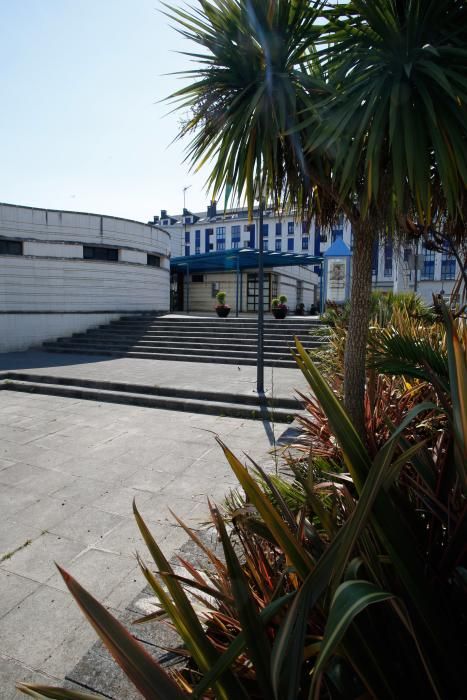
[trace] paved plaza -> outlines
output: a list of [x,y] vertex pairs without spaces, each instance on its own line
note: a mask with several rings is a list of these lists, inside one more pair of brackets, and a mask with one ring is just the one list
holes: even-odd
[[[8,353],[0,354],[0,372],[10,370],[35,372],[52,376],[82,379],[104,379],[108,381],[134,382],[153,386],[200,390],[208,389],[217,393],[227,392],[241,394],[252,394],[256,392],[256,367],[247,365],[213,364],[129,358],[120,358],[110,359],[106,356],[51,353],[40,351],[29,351],[18,353]],[[265,392],[268,397],[292,397],[295,389],[306,390],[306,381],[297,369],[264,367],[264,382]]]
[[[59,562],[118,616],[145,585],[133,553],[145,550],[130,510],[134,496],[142,513],[169,558],[186,542],[186,535],[172,521],[169,506],[191,526],[200,527],[207,517],[206,497],[219,501],[235,481],[213,434],[218,434],[240,457],[244,451],[262,463],[273,463],[268,451],[287,426],[241,419],[177,412],[1,390],[0,395],[0,684],[2,700],[21,696],[13,687],[17,680],[57,683],[80,659],[97,637],[66,590],[53,562]],[[130,368],[132,381],[159,381],[164,385],[207,385],[214,391],[253,391],[256,368],[122,359],[101,361],[97,358],[60,358],[37,352],[0,356],[2,369],[47,367],[49,372],[127,379]],[[267,383],[276,382],[276,390],[292,395],[293,386],[304,388],[299,371],[277,369],[275,378],[267,374]]]

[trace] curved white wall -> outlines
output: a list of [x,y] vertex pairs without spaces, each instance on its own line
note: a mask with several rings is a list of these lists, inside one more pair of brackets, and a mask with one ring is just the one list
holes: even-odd
[[[153,311],[164,312],[169,310],[170,250],[170,234],[157,227],[130,220],[84,213],[55,211],[4,204],[0,204],[0,241],[20,241],[23,255],[0,254],[0,351],[23,349],[55,337],[83,330],[124,314]],[[83,258],[83,245],[118,248],[118,261],[105,261]],[[160,258],[160,267],[147,265],[147,254],[156,255]]]

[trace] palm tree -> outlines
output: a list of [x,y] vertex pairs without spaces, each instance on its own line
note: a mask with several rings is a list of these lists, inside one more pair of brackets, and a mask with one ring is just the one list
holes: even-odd
[[198,66],[185,74],[192,82],[172,96],[179,108],[192,111],[179,136],[191,136],[187,157],[196,167],[210,159],[214,160],[208,182],[214,194],[223,190],[234,199],[246,194],[250,212],[259,179],[276,206],[286,201],[299,215],[316,216],[318,225],[330,225],[342,211],[352,223],[354,241],[351,304],[344,374],[345,405],[359,432],[363,434],[363,404],[371,279],[371,253],[375,237],[396,226],[432,222],[435,216],[443,220],[456,219],[457,230],[463,231],[465,201],[461,184],[466,180],[465,131],[465,51],[462,47],[465,11],[461,0],[409,0],[358,0],[325,10],[326,23],[317,21],[325,3],[306,0],[224,0],[215,3],[199,0],[198,11],[170,10],[179,32],[199,46],[202,52],[190,54]]
[[328,12],[320,59],[332,76],[330,97],[320,106],[319,121],[308,140],[310,150],[332,152],[335,184],[343,199],[350,197],[354,204],[354,239],[351,307],[345,357],[345,405],[357,427],[362,424],[365,362],[371,281],[371,246],[374,236],[390,229],[397,236],[408,232],[444,229],[450,239],[465,239],[467,163],[467,5],[461,0],[355,0],[332,8]]
[[[227,200],[237,201],[245,195],[251,214],[258,184],[277,207],[286,200],[293,203],[301,211],[318,195],[308,186],[304,186],[305,165],[300,135],[296,130],[299,113],[305,109],[311,86],[310,73],[303,68],[310,60],[319,31],[315,25],[323,0],[275,0],[269,3],[262,0],[224,0],[214,3],[207,0],[199,0],[199,9],[191,13],[177,8],[170,8],[168,15],[175,21],[177,31],[201,48],[202,53],[189,53],[197,67],[182,74],[193,82],[170,96],[177,108],[191,114],[180,129],[179,138],[189,136],[191,140],[187,150],[187,160],[197,169],[208,160],[214,161],[206,184],[216,197],[223,189]],[[322,206],[326,195],[321,192]]]

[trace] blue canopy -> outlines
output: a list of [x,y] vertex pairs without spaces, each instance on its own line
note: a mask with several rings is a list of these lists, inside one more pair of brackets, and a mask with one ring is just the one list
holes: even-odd
[[[214,271],[254,269],[258,267],[258,259],[259,253],[258,249],[244,248],[240,249],[231,249],[223,251],[214,251],[209,253],[175,257],[170,260],[171,271],[185,271],[188,267],[189,272],[207,272]],[[303,253],[264,251],[263,256],[263,264],[265,268],[304,265],[320,265],[323,261],[322,257]]]

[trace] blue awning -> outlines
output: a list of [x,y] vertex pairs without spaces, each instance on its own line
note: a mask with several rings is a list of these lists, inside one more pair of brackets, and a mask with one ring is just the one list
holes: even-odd
[[[224,250],[209,253],[171,258],[170,264],[172,272],[176,271],[203,272],[233,270],[256,269],[258,265],[259,250],[250,248]],[[265,268],[305,265],[322,265],[323,257],[303,253],[264,251],[263,256],[263,264]]]

